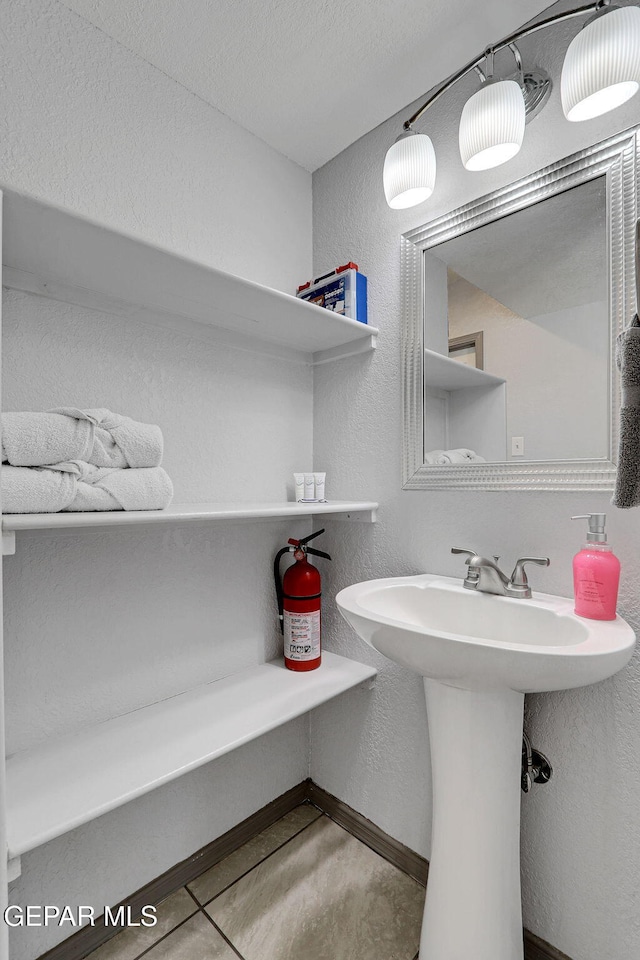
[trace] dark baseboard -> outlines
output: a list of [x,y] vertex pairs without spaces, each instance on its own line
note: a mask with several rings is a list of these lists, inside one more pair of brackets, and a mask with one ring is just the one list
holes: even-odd
[[425,886],[427,882],[428,868],[428,861],[423,857],[387,834],[374,823],[337,798],[309,780],[307,796],[310,801],[337,823],[384,858]]
[[545,941],[525,929],[524,934],[524,946],[525,960],[572,960],[568,956],[549,944]]
[[[194,879],[299,805],[307,800],[307,782],[303,781],[204,847],[128,897],[118,905],[130,906],[132,917],[138,917],[143,906],[157,903]],[[86,926],[41,956],[40,960],[81,960],[121,931],[119,927],[106,927],[101,919],[96,919],[95,927]]]
[[[230,830],[166,872],[118,904],[131,907],[131,916],[138,916],[143,906],[157,903],[194,879],[302,803],[310,802],[381,856],[425,886],[429,867],[427,860],[387,834],[371,821],[343,802],[314,783],[311,779],[307,779],[282,795]],[[85,927],[41,956],[40,960],[83,960],[93,951],[120,932],[118,928],[106,927],[100,919],[94,927]],[[535,935],[524,930],[524,960],[572,960]]]

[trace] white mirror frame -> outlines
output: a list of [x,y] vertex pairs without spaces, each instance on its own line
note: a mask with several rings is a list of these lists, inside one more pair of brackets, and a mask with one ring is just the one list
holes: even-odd
[[[635,234],[639,181],[640,127],[635,127],[575,154],[404,234],[401,243],[403,414],[403,489],[449,489],[587,491],[613,489],[616,472],[614,458],[617,454],[620,392],[615,360],[615,338],[635,314]],[[608,253],[610,284],[609,312],[611,329],[609,390],[611,418],[609,456],[602,459],[590,459],[489,463],[442,466],[424,463],[424,251],[485,224],[602,175],[606,177]]]

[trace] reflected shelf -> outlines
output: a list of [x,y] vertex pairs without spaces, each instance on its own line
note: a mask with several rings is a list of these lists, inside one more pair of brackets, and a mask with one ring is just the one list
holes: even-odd
[[493,387],[506,383],[506,380],[438,353],[425,348],[425,382],[427,386],[449,391],[481,387]]

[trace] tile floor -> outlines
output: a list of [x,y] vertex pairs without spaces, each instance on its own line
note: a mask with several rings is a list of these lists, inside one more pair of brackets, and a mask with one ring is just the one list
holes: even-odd
[[157,906],[158,924],[152,928],[128,928],[91,954],[88,960],[239,960],[416,960],[425,889],[309,804],[303,804]]

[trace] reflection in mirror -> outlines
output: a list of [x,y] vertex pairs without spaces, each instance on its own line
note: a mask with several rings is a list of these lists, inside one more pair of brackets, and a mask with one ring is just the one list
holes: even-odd
[[609,410],[608,385],[610,329],[609,322],[605,177],[600,177],[425,250],[425,461],[437,464],[492,461],[606,458],[609,448]]
[[403,358],[403,481],[406,489],[437,488],[592,490],[613,488],[618,431],[619,381],[614,362],[614,338],[635,313],[635,231],[639,165],[638,130],[633,129],[564,159],[417,228],[402,236]]

